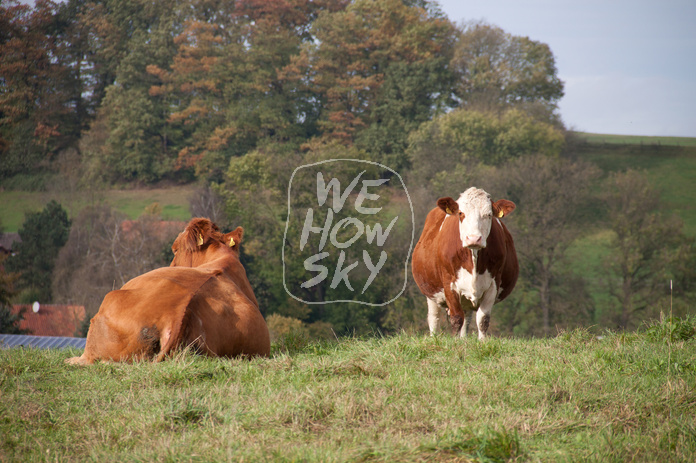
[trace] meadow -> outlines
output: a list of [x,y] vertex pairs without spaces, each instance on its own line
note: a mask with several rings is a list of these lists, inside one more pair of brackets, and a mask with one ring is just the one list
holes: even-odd
[[605,174],[621,171],[630,168],[645,172],[654,188],[660,193],[660,197],[666,207],[664,213],[676,213],[683,221],[685,234],[696,237],[696,204],[693,200],[696,182],[696,139],[678,139],[682,140],[693,140],[693,144],[671,145],[640,144],[640,140],[651,137],[623,137],[632,143],[601,143],[593,137],[588,142],[580,144],[577,149],[577,157],[595,163]]
[[163,220],[175,220],[186,221],[190,220],[189,199],[196,187],[189,185],[180,185],[163,188],[128,188],[101,190],[82,193],[59,191],[20,191],[14,190],[0,191],[0,215],[4,232],[15,232],[21,227],[28,212],[39,212],[52,198],[60,203],[72,218],[83,208],[92,204],[105,203],[110,205],[124,214],[130,219],[137,219],[144,211],[155,202],[161,207]]
[[161,363],[97,364],[91,367],[69,367],[62,362],[75,351],[22,349],[0,350],[0,461],[239,461],[404,462],[446,461],[469,462],[538,461],[547,462],[580,461],[696,461],[696,319],[666,319],[635,333],[607,333],[599,338],[585,330],[570,331],[548,339],[456,339],[446,334],[434,337],[401,333],[392,337],[346,338],[332,342],[311,342],[290,333],[275,344],[270,359],[210,359],[184,351]]
[[686,137],[646,136],[603,134],[580,132],[574,132],[575,136],[586,142],[594,144],[610,144],[633,145],[672,146],[696,147],[696,138]]

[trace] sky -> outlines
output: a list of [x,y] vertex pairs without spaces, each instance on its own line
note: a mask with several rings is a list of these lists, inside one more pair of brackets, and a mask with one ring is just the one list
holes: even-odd
[[560,114],[567,128],[579,131],[605,134],[696,137],[696,0],[685,0],[437,0],[445,14],[455,23],[482,20],[516,36],[525,36],[548,45],[555,57],[559,77],[565,84],[565,95],[559,103]]

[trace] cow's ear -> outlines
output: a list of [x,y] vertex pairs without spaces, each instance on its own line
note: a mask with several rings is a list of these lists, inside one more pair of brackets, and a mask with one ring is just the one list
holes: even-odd
[[451,215],[456,213],[459,211],[459,207],[457,203],[453,198],[449,197],[444,197],[439,199],[438,199],[437,203],[438,207],[444,211],[447,214]]
[[237,249],[243,238],[243,228],[240,226],[235,229],[235,230],[224,235],[224,241],[227,246],[231,248]]
[[506,216],[516,209],[516,205],[512,202],[508,200],[502,199],[493,203],[493,215],[499,218],[502,218]]

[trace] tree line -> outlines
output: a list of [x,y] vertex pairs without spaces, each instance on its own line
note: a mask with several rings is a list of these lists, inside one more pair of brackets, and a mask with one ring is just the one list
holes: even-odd
[[[678,219],[665,217],[645,176],[632,170],[604,179],[596,167],[576,160],[556,107],[564,91],[549,46],[484,23],[453,24],[434,2],[422,0],[299,0],[69,1],[60,3],[38,0],[33,8],[12,0],[0,6],[0,180],[9,185],[25,185],[68,165],[81,189],[117,183],[196,182],[201,186],[191,200],[191,214],[209,216],[222,227],[244,226],[243,259],[263,312],[278,331],[292,326],[317,336],[424,328],[424,300],[412,283],[394,303],[381,307],[347,304],[303,305],[284,292],[281,257],[287,216],[287,186],[296,166],[331,159],[360,159],[378,162],[402,174],[414,204],[417,238],[428,210],[439,196],[455,196],[472,184],[519,204],[509,222],[523,266],[517,290],[495,317],[499,334],[550,335],[557,329],[588,325],[633,328],[665,307],[665,281],[674,281],[677,312],[693,302],[694,243],[683,235]],[[138,220],[138,233],[122,231],[123,218],[104,205],[94,205],[50,228],[64,230],[64,241],[49,252],[52,264],[40,282],[31,281],[37,274],[26,256],[49,241],[30,238],[30,215],[21,231],[24,249],[4,266],[19,279],[16,286],[26,299],[39,295],[57,301],[85,303],[93,314],[105,292],[147,269],[168,264],[168,237],[158,232],[156,207]],[[591,269],[575,267],[578,240],[603,226],[613,231],[607,263]],[[397,277],[370,288],[366,298],[376,299],[399,283]],[[409,247],[401,246],[394,257],[406,261]],[[328,297],[332,288],[319,287],[314,290]],[[302,262],[297,262],[288,271],[302,272]],[[373,173],[389,179],[388,170]]]
[[503,108],[521,107],[535,119],[561,127],[553,111],[564,92],[548,45],[508,34],[489,24],[453,25],[433,2],[392,0],[369,1],[323,0],[264,1],[74,0],[59,3],[39,0],[33,8],[15,1],[4,2],[0,14],[3,33],[0,37],[0,101],[2,178],[33,171],[71,147],[77,149],[89,181],[142,181],[206,179],[219,182],[230,160],[267,145],[281,144],[288,149],[300,149],[311,140],[353,146],[398,171],[410,167],[405,153],[409,134],[437,114],[461,107],[496,113]]

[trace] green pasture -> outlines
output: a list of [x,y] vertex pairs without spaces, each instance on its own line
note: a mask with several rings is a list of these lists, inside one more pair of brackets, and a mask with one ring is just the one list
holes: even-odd
[[310,343],[289,335],[274,346],[272,358],[251,360],[209,359],[185,352],[161,363],[99,364],[89,367],[68,366],[62,361],[78,351],[21,349],[0,350],[0,461],[142,461],[425,462],[429,461],[474,462],[534,461],[551,462],[600,461],[672,462],[696,460],[696,351],[693,320],[666,320],[640,333],[605,333],[600,339],[584,330],[563,333],[553,339],[456,339],[448,335],[434,337],[406,335]]
[[658,191],[667,208],[664,212],[677,214],[684,222],[686,233],[692,236],[696,236],[696,147],[616,145],[594,145],[590,144],[580,148],[578,157],[591,162],[595,164],[606,173],[621,171],[631,168],[644,171],[652,184]]
[[686,137],[643,136],[619,135],[590,133],[582,132],[573,132],[580,140],[594,144],[610,144],[633,145],[673,146],[696,147],[696,138]]
[[113,189],[75,194],[61,193],[14,191],[0,191],[0,221],[5,232],[16,232],[24,222],[25,214],[29,212],[39,212],[52,198],[60,203],[68,212],[72,218],[83,208],[91,204],[102,203],[109,204],[132,219],[136,219],[149,207],[156,203],[161,207],[163,220],[179,220],[186,221],[190,219],[189,200],[194,191],[195,186],[176,186],[167,188]]

